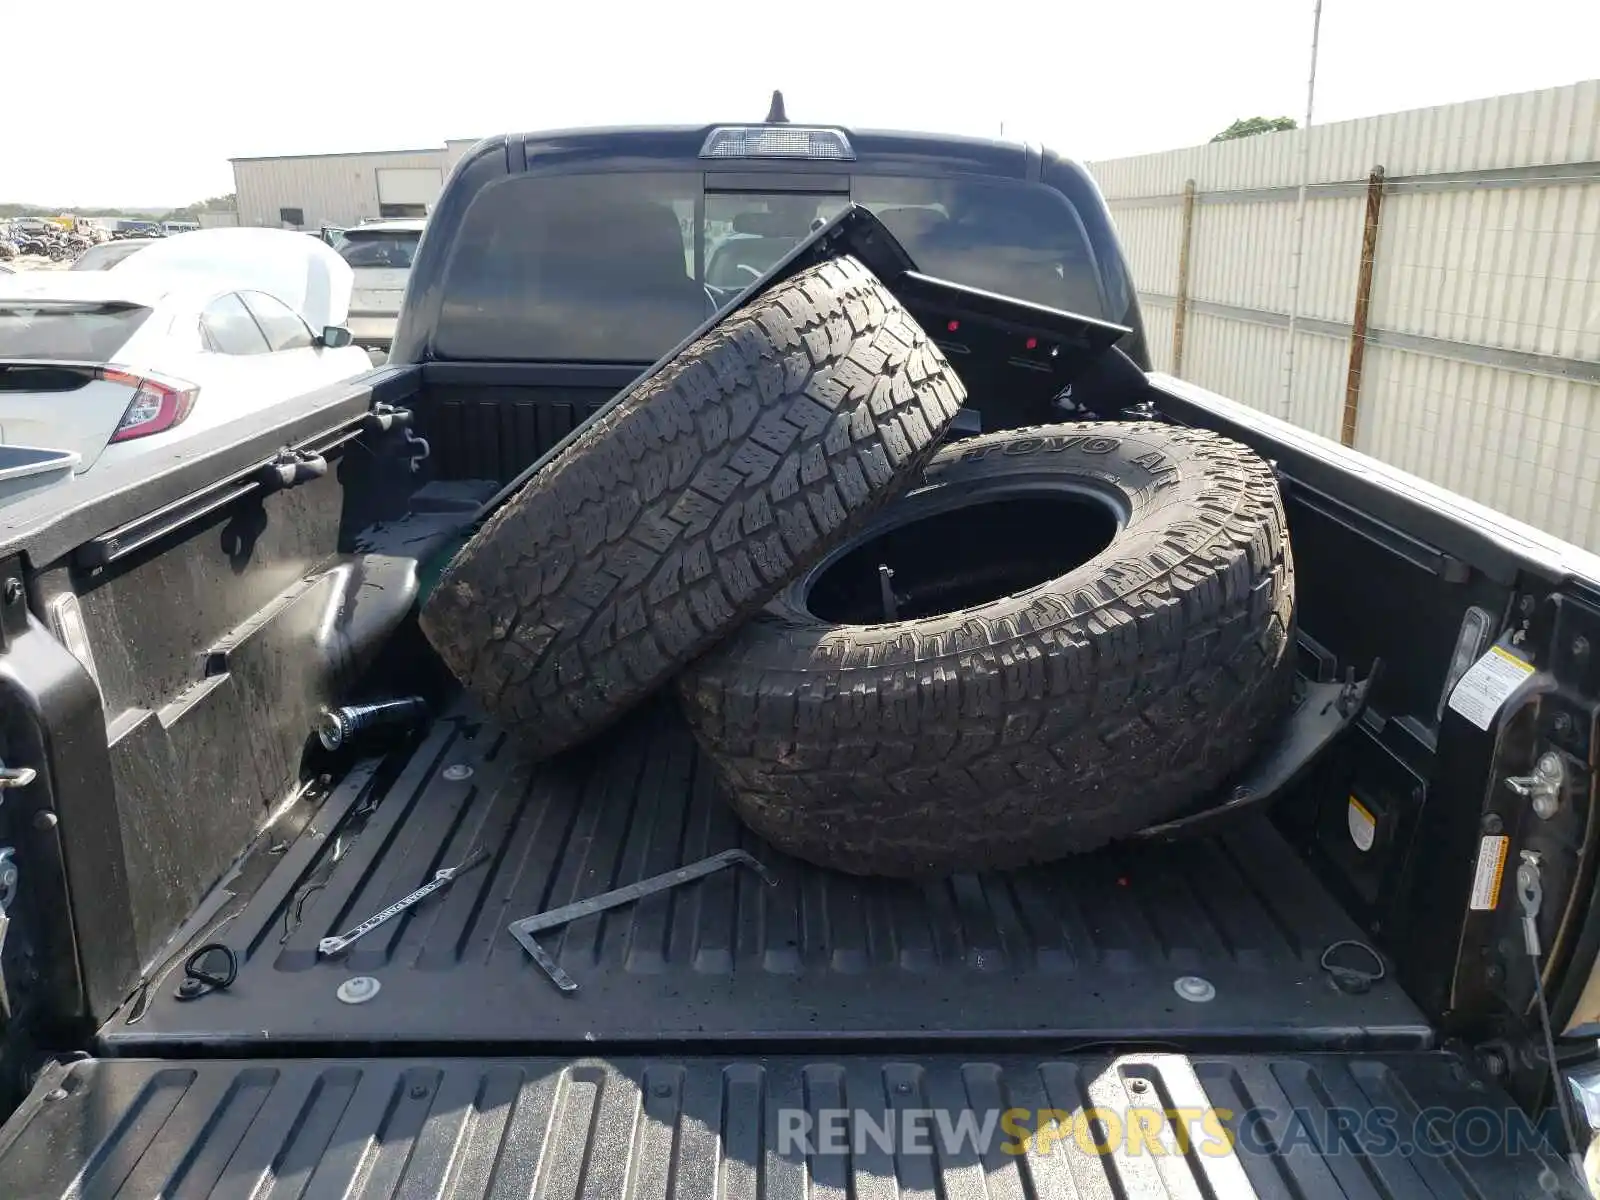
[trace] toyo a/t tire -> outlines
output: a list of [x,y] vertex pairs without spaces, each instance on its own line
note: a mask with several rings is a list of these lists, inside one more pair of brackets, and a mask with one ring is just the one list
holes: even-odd
[[966,397],[959,379],[924,332],[868,269],[847,257],[803,271],[727,317],[583,433],[502,507],[451,561],[420,613],[423,632],[464,687],[538,756],[557,753],[609,725],[734,629],[828,551],[860,520],[918,477]]
[[1294,564],[1272,469],[1248,448],[1207,432],[1152,423],[1088,423],[1007,432],[949,445],[928,466],[925,482],[851,537],[731,639],[685,672],[679,688],[690,723],[744,822],[780,848],[812,862],[855,873],[900,876],[1010,867],[1090,850],[1172,816],[1209,793],[1245,762],[1284,709],[1293,687]]

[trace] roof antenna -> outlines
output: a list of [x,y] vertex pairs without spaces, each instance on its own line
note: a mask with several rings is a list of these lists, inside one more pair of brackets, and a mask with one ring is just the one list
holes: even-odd
[[765,119],[765,123],[772,124],[788,124],[789,120],[786,114],[782,91],[775,89],[772,94],[771,102],[768,115]]

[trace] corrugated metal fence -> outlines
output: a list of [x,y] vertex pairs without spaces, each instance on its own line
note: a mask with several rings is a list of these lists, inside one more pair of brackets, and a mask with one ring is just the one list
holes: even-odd
[[[1352,121],[1092,165],[1116,219],[1142,298],[1154,365],[1378,457],[1589,549],[1600,546],[1600,80],[1572,86]],[[1292,275],[1303,147],[1308,162],[1301,279],[1296,298]],[[1292,368],[1288,350],[1291,312],[1295,321]]]

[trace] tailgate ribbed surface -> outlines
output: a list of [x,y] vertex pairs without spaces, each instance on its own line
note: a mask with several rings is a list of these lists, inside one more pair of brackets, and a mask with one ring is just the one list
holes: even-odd
[[[393,1060],[205,1062],[99,1061],[50,1069],[0,1137],[0,1187],[18,1197],[411,1197],[626,1198],[885,1197],[1205,1197],[1539,1198],[1578,1196],[1562,1164],[1534,1143],[1486,1153],[1480,1125],[1469,1153],[1397,1142],[1382,1153],[1336,1150],[1327,1133],[1387,1113],[1408,1139],[1418,1106],[1502,1120],[1510,1101],[1469,1078],[1459,1061],[1441,1053],[1389,1057],[1130,1057],[977,1061],[950,1058]],[[1037,1129],[1040,1109],[1058,1109],[1074,1132],[1020,1155],[1018,1134]],[[1201,1111],[1215,1105],[1233,1146],[1205,1131],[1204,1117],[1184,1117],[1187,1146],[1162,1109]],[[1092,1113],[1103,1125],[1093,1135],[1110,1153],[1086,1152],[1074,1131]],[[907,1139],[907,1113],[931,1132]],[[1142,1128],[1135,1142],[1100,1130]],[[1351,1133],[1349,1147],[1381,1146]]]
[[[166,980],[136,1023],[119,1016],[102,1033],[123,1054],[200,1040],[243,1052],[260,1037],[303,1046],[377,1035],[390,1044],[512,1047],[582,1041],[684,1042],[888,1036],[913,1040],[1044,1035],[1067,1039],[1249,1039],[1252,1044],[1425,1046],[1426,1022],[1392,982],[1355,997],[1337,991],[1317,964],[1328,943],[1361,935],[1264,821],[1219,839],[1168,849],[1114,850],[1026,871],[919,883],[846,877],[781,857],[743,829],[724,804],[675,711],[649,710],[590,750],[530,770],[495,729],[460,717],[441,719],[387,788],[377,787],[370,763],[343,781],[253,895],[226,899],[215,912],[232,916],[219,936],[242,953],[239,979],[229,991],[180,1004]],[[505,930],[508,922],[741,845],[773,867],[775,888],[738,869],[544,935],[543,943],[582,987],[574,997],[558,993]],[[477,847],[492,857],[432,898],[368,935],[337,961],[317,960],[315,943],[374,914]],[[338,983],[353,974],[374,975],[383,987],[376,1001],[351,1007],[334,999]],[[1209,1004],[1178,999],[1174,979],[1200,974],[1217,988]]]

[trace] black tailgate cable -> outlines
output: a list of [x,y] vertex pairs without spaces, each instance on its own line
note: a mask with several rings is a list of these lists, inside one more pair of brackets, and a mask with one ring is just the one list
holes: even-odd
[[1577,1125],[1556,1056],[1552,1024],[1541,969],[1542,946],[1536,925],[1543,898],[1539,853],[1523,849],[1516,875],[1518,897],[1522,912],[1522,923],[1525,945],[1532,971],[1535,997],[1546,1058],[1549,1065],[1551,1086],[1567,1139],[1569,1160],[1580,1181],[1586,1177],[1583,1159],[1584,1145],[1579,1139]]
[[[1320,968],[1329,975],[1337,988],[1348,994],[1363,994],[1386,977],[1386,965],[1377,951],[1366,943],[1355,939],[1341,939],[1330,944],[1323,950],[1319,962]],[[1375,966],[1372,971],[1333,962],[1334,954],[1343,949],[1350,949],[1358,951],[1369,957]]]

